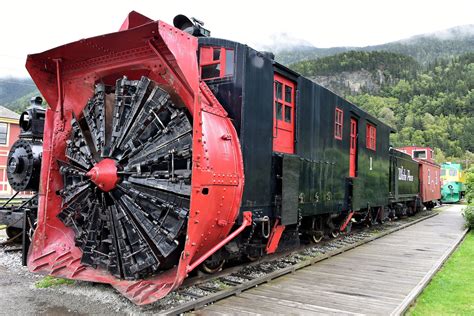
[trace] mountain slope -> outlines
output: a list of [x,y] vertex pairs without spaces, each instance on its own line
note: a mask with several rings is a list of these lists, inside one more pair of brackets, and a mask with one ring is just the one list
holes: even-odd
[[341,95],[345,95],[363,92],[378,93],[383,85],[394,83],[401,78],[412,78],[420,68],[420,65],[411,57],[404,55],[390,52],[380,51],[370,52],[350,51],[314,60],[302,61],[292,64],[289,67],[318,83],[332,90]]
[[474,51],[474,24],[468,25],[460,26],[432,33],[419,35],[402,40],[379,45],[360,47],[344,47],[322,48],[303,46],[296,46],[290,49],[279,50],[278,47],[274,47],[276,54],[276,60],[286,65],[305,60],[311,60],[353,50],[358,51],[385,51],[398,53],[410,56],[417,60],[420,64],[425,65],[439,58],[450,58]]
[[4,106],[24,96],[33,92],[37,91],[36,87],[32,80],[28,78],[11,78],[7,77],[5,78],[0,78],[0,105]]

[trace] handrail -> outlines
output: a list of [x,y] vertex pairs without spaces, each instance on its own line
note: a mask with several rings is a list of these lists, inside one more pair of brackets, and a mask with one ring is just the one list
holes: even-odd
[[252,224],[252,212],[248,211],[243,213],[243,220],[241,226],[216,245],[195,261],[190,265],[187,266],[186,271],[188,273],[195,269],[198,266],[217,251],[243,231],[244,229]]

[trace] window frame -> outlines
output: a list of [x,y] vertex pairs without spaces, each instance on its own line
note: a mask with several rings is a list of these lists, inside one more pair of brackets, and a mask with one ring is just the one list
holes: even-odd
[[[273,84],[274,88],[274,96],[273,100],[274,112],[274,118],[277,122],[276,126],[280,128],[286,129],[290,129],[294,130],[295,110],[296,112],[295,97],[295,84],[289,80],[281,76],[274,76]],[[282,105],[281,118],[277,118],[277,111],[276,104],[278,103]],[[287,87],[291,88],[291,100],[289,101],[286,100],[286,89]],[[276,88],[278,82],[281,86],[281,98],[278,98]],[[286,121],[286,107],[291,109],[290,117],[290,121]]]
[[[344,114],[343,110],[338,107],[335,108],[334,129],[334,138],[338,140],[342,140],[343,138],[343,128],[344,118]],[[339,116],[337,115],[340,114]]]
[[377,133],[375,124],[367,123],[366,128],[366,148],[371,150],[376,151],[376,143],[377,139],[376,135]]
[[[419,150],[413,150],[413,153],[412,158],[417,159],[428,159],[428,155],[427,150],[423,149]],[[424,157],[417,157],[416,155],[422,154],[420,153],[424,153]]]
[[0,135],[5,134],[5,142],[2,142],[1,140],[1,136],[0,139],[0,146],[6,146],[8,145],[9,131],[9,123],[4,122],[0,122],[0,125],[4,124],[5,126],[5,133],[0,133]]
[[[199,66],[199,70],[200,74],[202,80],[212,80],[224,78],[228,78],[233,76],[235,72],[235,51],[233,48],[229,48],[216,46],[200,46]],[[202,71],[203,67],[211,66],[214,65],[219,65],[220,67],[219,72],[219,76],[212,77],[206,78],[202,78]],[[233,66],[232,68],[232,72],[226,75],[227,67],[227,51],[232,51],[233,60],[231,61]],[[214,60],[214,52],[217,48],[219,52],[219,59]],[[204,52],[207,50],[211,50],[210,54]],[[207,58],[210,56],[212,58]]]

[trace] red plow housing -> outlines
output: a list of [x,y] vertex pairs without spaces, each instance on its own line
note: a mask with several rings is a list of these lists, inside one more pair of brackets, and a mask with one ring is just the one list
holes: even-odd
[[[28,56],[27,69],[50,106],[46,115],[37,228],[29,251],[28,266],[31,271],[72,279],[109,283],[136,304],[148,304],[161,298],[180,285],[189,272],[228,237],[238,216],[244,182],[242,157],[237,134],[226,112],[199,77],[196,38],[161,21],[153,21],[132,11],[119,32],[78,41],[38,54]],[[252,221],[246,216],[243,226]]]

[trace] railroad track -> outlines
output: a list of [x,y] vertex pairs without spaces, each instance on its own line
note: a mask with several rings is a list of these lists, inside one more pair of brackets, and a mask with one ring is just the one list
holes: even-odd
[[305,245],[291,251],[265,257],[258,261],[231,267],[212,275],[200,275],[187,279],[180,288],[154,304],[143,307],[142,311],[147,311],[169,315],[174,315],[196,310],[217,301],[233,295],[237,295],[246,290],[270,281],[279,277],[340,254],[377,239],[400,230],[437,215],[437,213],[425,211],[414,216],[386,223],[382,225],[375,225],[365,229],[358,229],[348,234],[316,244]]

